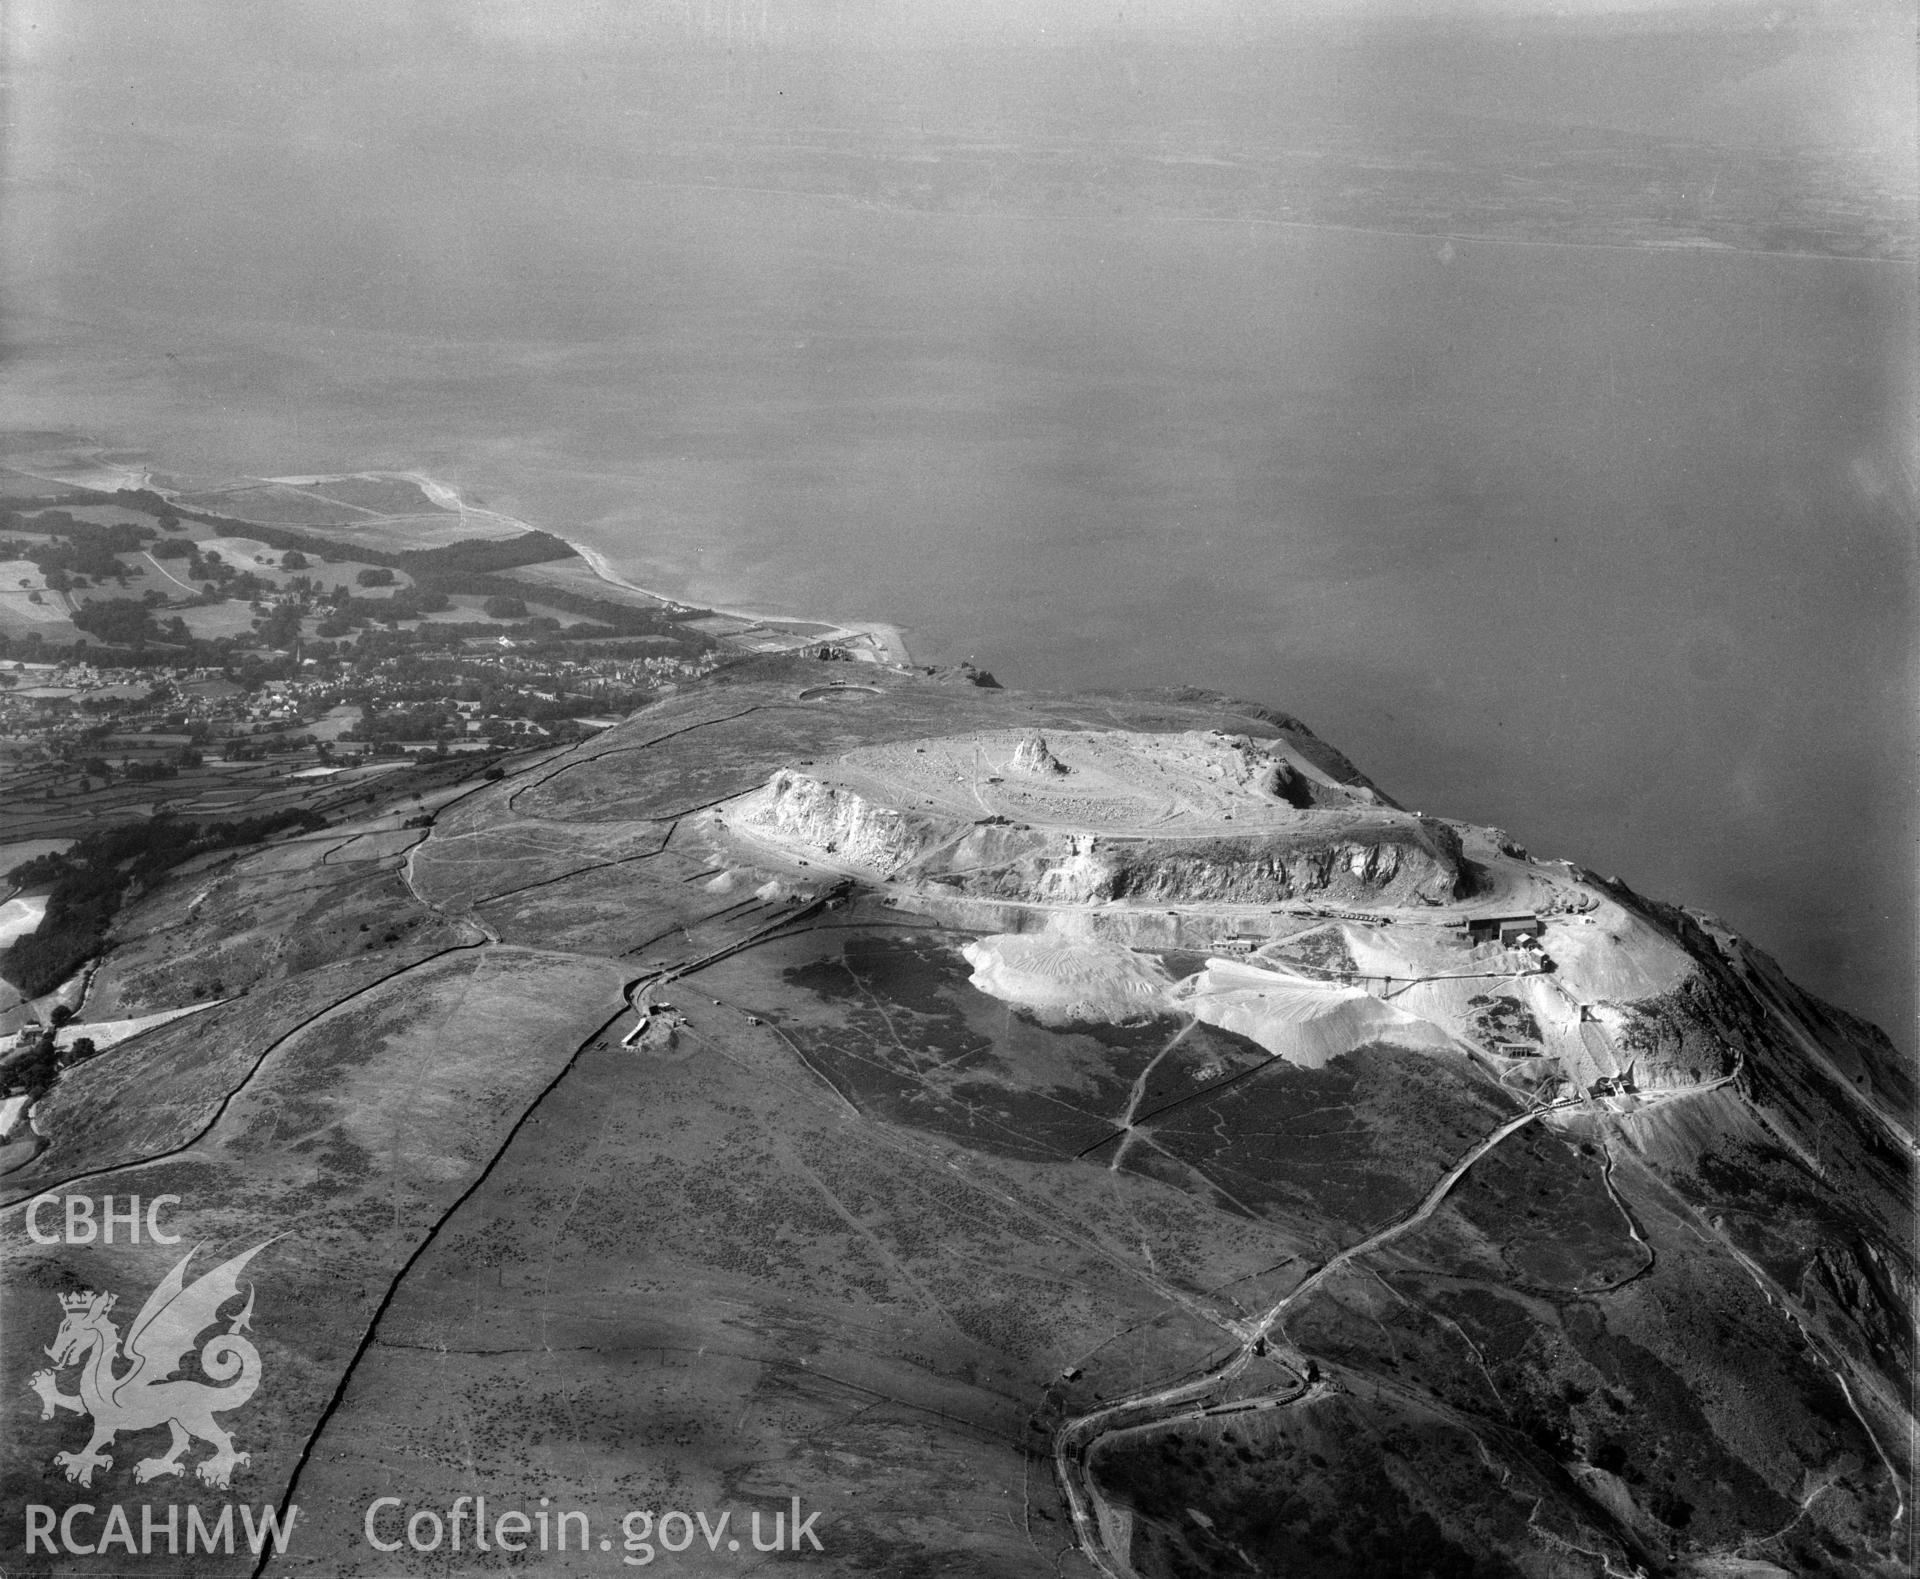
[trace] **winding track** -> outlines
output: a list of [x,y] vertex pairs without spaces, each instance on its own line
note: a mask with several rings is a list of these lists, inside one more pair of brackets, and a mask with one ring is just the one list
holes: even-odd
[[[1102,1440],[1141,1430],[1160,1429],[1183,1421],[1290,1405],[1318,1395],[1321,1385],[1301,1379],[1298,1386],[1284,1393],[1228,1403],[1208,1403],[1251,1366],[1289,1310],[1345,1266],[1417,1228],[1431,1216],[1470,1169],[1511,1135],[1550,1113],[1584,1105],[1585,1096],[1575,1096],[1534,1107],[1499,1126],[1452,1166],[1410,1212],[1320,1264],[1253,1323],[1225,1323],[1242,1340],[1236,1354],[1196,1379],[1131,1394],[1064,1424],[1054,1438],[1055,1474],[1066,1498],[1080,1552],[1105,1579],[1139,1579],[1124,1550],[1115,1550],[1108,1534],[1125,1528],[1094,1483],[1087,1464],[1092,1451]],[[1715,1090],[1739,1077],[1737,1069],[1700,1085],[1668,1090],[1649,1100],[1661,1102]]]
[[[1288,1314],[1339,1272],[1427,1222],[1476,1163],[1521,1129],[1551,1113],[1583,1105],[1586,1099],[1578,1095],[1528,1109],[1501,1124],[1460,1158],[1408,1212],[1321,1263],[1255,1319],[1237,1319],[1219,1310],[1200,1306],[1164,1286],[1161,1292],[1231,1335],[1238,1347],[1197,1376],[1131,1393],[1064,1424],[1054,1438],[1054,1462],[1079,1547],[1096,1570],[1112,1579],[1137,1579],[1126,1552],[1114,1539],[1126,1526],[1100,1492],[1088,1468],[1093,1449],[1118,1437],[1226,1415],[1274,1410],[1312,1399],[1326,1389],[1303,1374],[1304,1356],[1270,1339]],[[625,1006],[578,1047],[572,1057],[523,1111],[500,1148],[395,1275],[307,1446],[307,1454],[346,1390],[360,1357],[373,1341],[381,1316],[410,1270],[461,1203],[483,1183],[518,1132],[594,1041],[630,1010]],[[363,986],[319,1010],[271,1044],[192,1138],[168,1152],[96,1171],[109,1172],[148,1165],[192,1147],[217,1125],[223,1112],[279,1046],[360,995],[448,953],[495,947],[501,939],[471,911],[458,918],[481,932],[480,939],[450,946]],[[778,918],[731,943],[675,965],[630,988],[642,1010],[653,989],[808,923],[823,906],[825,896],[810,906]],[[1283,1389],[1251,1397],[1225,1398],[1228,1387],[1264,1355],[1293,1373],[1292,1383]],[[527,763],[507,795],[507,804],[579,759],[574,750],[564,749]],[[1649,1105],[1714,1090],[1739,1078],[1738,1064],[1731,1072],[1697,1085],[1672,1089],[1642,1098]],[[422,906],[444,914],[413,887],[413,855],[434,836],[431,827],[400,864],[404,882]],[[1782,1004],[1763,991],[1760,995],[1798,1042],[1809,1041]],[[1609,1152],[1606,1187],[1626,1216],[1634,1238],[1645,1245],[1629,1211],[1613,1190]],[[660,739],[757,711],[751,707],[737,713],[699,720]],[[1126,1119],[1132,1121],[1144,1091],[1151,1064],[1132,1091]],[[1844,1373],[1832,1367],[1848,1402],[1860,1414]],[[283,1497],[282,1508],[291,1501],[305,1453]],[[1871,1429],[1866,1427],[1891,1474],[1895,1468]],[[1906,1145],[1913,1144],[1878,1112],[1874,1115]],[[1748,1269],[1765,1290],[1771,1282],[1749,1264]],[[40,1189],[51,1189],[95,1175],[84,1174]],[[23,1204],[24,1199],[0,1204],[0,1211]],[[1158,1056],[1163,1057],[1181,1037],[1177,1035]],[[1904,1502],[1895,1515],[1896,1526],[1905,1512]],[[477,785],[455,801],[489,786]],[[1131,1133],[1131,1122],[1124,1122],[1120,1134]],[[583,867],[620,864],[618,859]],[[256,1573],[269,1566],[264,1556]]]

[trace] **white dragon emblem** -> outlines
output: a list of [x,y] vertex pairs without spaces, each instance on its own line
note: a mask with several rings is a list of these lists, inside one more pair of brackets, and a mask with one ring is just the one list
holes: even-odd
[[[194,1466],[197,1477],[213,1487],[228,1488],[234,1468],[249,1461],[212,1416],[237,1409],[252,1397],[262,1376],[259,1352],[241,1333],[249,1327],[255,1297],[249,1283],[246,1306],[199,1350],[200,1365],[217,1385],[173,1376],[203,1330],[217,1321],[220,1306],[239,1295],[238,1273],[271,1239],[227,1261],[185,1287],[186,1268],[197,1250],[190,1250],[153,1291],[134,1320],[123,1347],[131,1368],[114,1374],[123,1349],[119,1331],[108,1317],[117,1297],[92,1291],[61,1296],[64,1318],[48,1353],[55,1367],[37,1372],[28,1384],[43,1400],[43,1421],[60,1409],[92,1416],[93,1437],[81,1452],[58,1452],[52,1462],[65,1470],[67,1479],[91,1487],[94,1470],[111,1468],[112,1457],[103,1451],[119,1433],[169,1426],[172,1444],[164,1455],[143,1459],[133,1469],[136,1483],[186,1472],[180,1460],[196,1437],[215,1448],[213,1455]],[[56,1371],[82,1364],[78,1396],[59,1392]]]

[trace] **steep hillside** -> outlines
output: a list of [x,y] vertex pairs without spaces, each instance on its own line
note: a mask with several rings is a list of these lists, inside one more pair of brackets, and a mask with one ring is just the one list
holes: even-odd
[[[1913,1076],[1877,1034],[1797,992],[1765,956],[1715,923],[1516,849],[1495,831],[1405,814],[1288,716],[1199,692],[1096,699],[1020,694],[870,665],[861,693],[826,686],[837,666],[783,658],[727,668],[577,745],[509,758],[505,772],[181,870],[127,905],[96,962],[76,1024],[204,1004],[65,1071],[1,1162],[0,1565],[22,1574],[576,1573],[644,1559],[716,1572],[751,1559],[754,1517],[820,1572],[1010,1575],[1895,1575],[1912,1571]],[[233,1453],[195,1434],[169,1466],[168,1432],[93,1384],[127,1377],[136,1318],[151,1291],[206,1294],[179,1387],[210,1388],[245,1354],[258,1390],[216,1415]],[[67,1233],[68,1199],[113,1203],[117,1237]],[[182,1546],[128,1557],[114,1508],[133,1544],[176,1509]],[[249,1549],[263,1508],[295,1519],[283,1552]],[[232,1541],[188,1554],[183,1534],[226,1515]],[[192,1280],[252,1252],[229,1286]]]

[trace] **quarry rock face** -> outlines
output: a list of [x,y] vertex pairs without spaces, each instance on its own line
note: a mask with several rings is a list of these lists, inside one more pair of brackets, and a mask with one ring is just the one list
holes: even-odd
[[[837,782],[834,776],[782,769],[735,810],[738,824],[887,879],[911,877],[972,897],[1060,905],[1219,903],[1231,905],[1268,904],[1309,897],[1387,905],[1444,904],[1471,891],[1471,877],[1456,830],[1444,823],[1342,798],[1336,810],[1314,808],[1307,779],[1291,764],[1270,759],[1243,740],[1210,749],[1204,787],[1219,800],[1216,819],[1202,836],[1155,837],[1150,816],[1117,828],[1094,804],[1085,827],[1027,825],[996,814],[965,819],[952,805],[912,805],[913,788]],[[1052,794],[1062,798],[1077,776],[1038,733],[1021,738],[1005,762],[1005,774],[1046,781]],[[1234,812],[1218,808],[1237,805],[1248,831],[1235,831]]]
[[787,769],[770,778],[759,802],[743,815],[741,821],[891,877],[912,865],[942,841],[944,830],[938,821],[872,802],[853,792]]
[[1324,839],[1263,835],[1192,842],[1045,834],[999,839],[970,838],[955,855],[978,854],[980,863],[954,867],[954,883],[967,893],[994,898],[1081,905],[1128,901],[1144,904],[1212,903],[1266,904],[1313,896],[1376,903],[1442,902],[1455,896],[1463,880],[1457,838],[1443,827],[1408,827],[1370,832],[1370,836]]
[[[369,1529],[402,1544],[413,1510],[526,1507],[533,1487],[607,1534],[662,1486],[681,1508],[820,1517],[825,1568],[894,1573],[949,1568],[1054,1579],[1068,1566],[1153,1579],[1235,1574],[1910,1575],[1915,1334],[1913,1062],[1873,1028],[1808,995],[1730,929],[1474,827],[1409,815],[1291,717],[1205,692],[1072,698],[1004,692],[869,665],[871,685],[821,694],[837,665],[769,658],[682,689],[596,736],[473,778],[417,825],[404,788],[310,836],[227,852],[130,896],[89,979],[88,1007],[166,1015],[216,975],[238,991],[60,1072],[0,1192],[0,1363],[0,1567],[79,1572],[23,1540],[37,1514],[108,1551],[113,1517],[154,1495],[197,1517],[298,1505],[292,1560],[314,1573],[367,1571]],[[118,1213],[138,1190],[183,1242],[257,1246],[266,1386],[226,1423],[248,1456],[228,1491],[192,1476],[142,1490],[136,1467],[166,1433],[130,1428],[86,1484],[65,1473],[90,1427],[47,1403],[50,1346],[79,1289],[110,1290],[132,1311],[180,1254],[141,1242],[61,1242],[20,1230],[42,1196],[72,1192]],[[255,1557],[174,1553],[155,1542],[142,1573],[255,1573]]]

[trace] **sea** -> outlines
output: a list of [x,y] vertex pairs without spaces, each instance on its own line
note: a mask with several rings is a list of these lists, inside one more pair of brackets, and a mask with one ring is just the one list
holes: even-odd
[[[0,427],[85,434],[139,464],[198,479],[373,469],[424,471],[477,502],[601,551],[631,580],[702,603],[897,623],[922,661],[973,661],[1012,687],[1212,687],[1298,714],[1408,807],[1503,826],[1516,841],[1711,912],[1777,956],[1800,982],[1914,1047],[1916,268],[1912,262],[1682,247],[1564,245],[1170,214],[951,212],[663,178],[643,166],[532,169],[466,155],[415,161],[351,142],[352,115],[317,109],[291,55],[253,103],[235,66],[215,96],[173,73],[100,80],[61,134],[92,162],[15,161],[42,176],[11,188]],[[113,119],[117,96],[185,105],[185,129]]]

